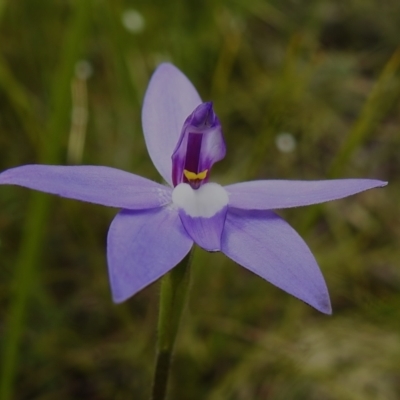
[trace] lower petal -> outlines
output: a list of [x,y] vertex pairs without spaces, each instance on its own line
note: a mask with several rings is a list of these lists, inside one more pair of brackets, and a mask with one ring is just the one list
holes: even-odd
[[276,286],[307,303],[323,313],[331,314],[331,307],[328,291],[324,279],[314,258],[308,247],[302,239],[286,222],[271,211],[242,210],[230,208],[227,214],[224,231],[222,237],[222,252],[239,264],[260,276]]
[[218,184],[212,183],[203,184],[199,189],[192,189],[190,185],[185,183],[181,183],[173,190],[172,197],[173,204],[178,208],[182,223],[190,237],[200,246],[208,251],[219,251],[221,248],[221,238],[227,212],[228,196],[224,188]]
[[217,212],[214,216],[209,218],[193,217],[187,214],[184,210],[180,209],[179,214],[183,225],[190,237],[201,247],[208,251],[221,251],[221,238],[227,211],[227,207],[224,207],[221,211]]
[[116,216],[111,225],[108,234],[107,253],[109,274],[113,300],[117,303],[124,301],[165,274],[180,262],[190,250],[193,244],[183,227],[177,212],[169,207],[137,211],[123,210]]

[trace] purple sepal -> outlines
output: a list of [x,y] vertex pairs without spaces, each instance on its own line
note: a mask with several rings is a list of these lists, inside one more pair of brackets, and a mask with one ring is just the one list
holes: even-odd
[[221,251],[221,238],[227,211],[227,207],[225,207],[213,216],[208,218],[202,217],[193,217],[188,215],[183,209],[179,209],[179,215],[183,225],[189,235],[196,244],[208,251]]
[[211,101],[200,105],[191,113],[184,123],[179,140],[172,155],[172,175],[173,185],[176,186],[180,183],[189,183],[183,173],[185,169],[196,174],[208,170],[206,178],[201,183],[207,182],[209,173],[213,164],[218,161],[224,158],[226,153],[226,145],[222,133],[220,121],[214,112]]
[[324,313],[331,314],[331,306],[328,291],[324,279],[316,262],[308,247],[298,234],[282,219],[270,211],[229,209],[226,218],[221,244],[223,252],[234,261],[278,287]]
[[386,186],[387,182],[369,179],[340,179],[336,180],[307,181],[275,180],[264,180],[244,182],[225,186],[226,190],[229,194],[230,199],[229,203],[231,207],[246,209],[258,209],[262,210],[271,209],[278,209],[315,204],[343,198],[369,189]]
[[164,179],[172,186],[172,173],[171,156],[176,146],[185,120],[190,113],[201,103],[201,99],[193,85],[183,73],[170,63],[162,63],[155,71],[148,86],[145,96],[142,111],[142,122],[145,139],[148,151],[153,163]]
[[122,210],[114,219],[109,229],[107,243],[107,252],[109,275],[113,300],[117,303],[122,302],[159,278],[179,263],[191,249],[193,242],[186,233],[182,225],[177,212],[168,207],[137,211]]
[[146,209],[165,205],[171,202],[171,189],[147,179],[118,169],[102,166],[65,166],[43,165],[26,165],[7,170],[0,174],[0,184],[17,185],[44,192],[58,195],[64,197],[113,207],[131,209]]

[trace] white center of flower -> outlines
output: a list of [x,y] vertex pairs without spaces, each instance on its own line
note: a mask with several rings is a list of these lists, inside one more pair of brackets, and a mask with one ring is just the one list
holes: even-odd
[[209,218],[213,216],[228,204],[228,195],[225,189],[221,185],[214,183],[207,183],[195,190],[188,184],[182,183],[175,187],[172,193],[172,200],[175,205],[185,211],[190,217],[198,217]]

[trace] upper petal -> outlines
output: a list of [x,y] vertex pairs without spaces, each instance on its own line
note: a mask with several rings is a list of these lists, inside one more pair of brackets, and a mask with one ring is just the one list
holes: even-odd
[[225,188],[229,195],[229,205],[236,208],[265,210],[270,209],[277,209],[315,204],[342,198],[370,189],[387,185],[385,181],[366,179],[339,179],[337,180],[305,181],[277,180],[264,180],[245,182],[226,186]]
[[166,182],[172,185],[172,166],[171,157],[179,139],[183,125],[186,119],[201,102],[200,97],[193,85],[183,73],[171,64],[164,63],[157,68],[152,77],[149,84],[145,95],[142,112],[142,123],[146,144],[151,158],[154,164]]
[[7,170],[0,174],[0,184],[8,184],[17,185],[65,197],[114,207],[130,209],[145,209],[162,206],[169,203],[171,198],[171,189],[142,177],[117,169],[101,166],[64,166],[42,165],[26,165]]
[[113,300],[118,303],[127,299],[166,273],[180,262],[191,249],[193,242],[186,233],[181,223],[177,212],[169,207],[157,208],[157,209],[134,211],[123,210],[116,216],[111,225],[108,233],[107,248],[108,267]]
[[270,211],[228,209],[225,225],[222,237],[222,251],[229,257],[239,264],[243,266],[285,291],[309,304],[324,313],[331,314],[331,309],[329,296],[325,282],[317,264],[308,247],[298,234],[282,219]]

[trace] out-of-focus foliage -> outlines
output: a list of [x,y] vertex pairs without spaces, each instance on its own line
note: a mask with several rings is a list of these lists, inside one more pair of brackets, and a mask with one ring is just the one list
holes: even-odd
[[[141,100],[153,69],[160,61],[171,60],[192,80],[205,100],[212,100],[223,124],[229,156],[214,169],[213,179],[222,183],[261,178],[322,179],[329,177],[371,177],[390,181],[389,187],[321,206],[290,210],[280,213],[302,234],[316,256],[329,286],[334,310],[332,318],[322,315],[218,254],[196,251],[190,298],[177,343],[171,382],[171,399],[244,400],[262,399],[393,400],[400,398],[400,271],[399,267],[400,129],[400,4],[398,0],[295,1],[236,0],[178,1],[78,0],[2,1],[0,9],[0,169],[39,161],[109,165],[159,180],[147,154],[140,125]],[[16,365],[15,399],[146,399],[149,394],[153,366],[158,294],[157,282],[121,306],[112,304],[108,286],[105,256],[106,230],[116,210],[48,196],[39,218],[31,217],[33,193],[20,188],[0,187],[0,336],[5,354],[13,318],[23,285],[27,301],[18,356],[1,364]],[[28,276],[23,274],[25,262],[33,264]],[[24,260],[25,251],[31,251],[34,257]]]

